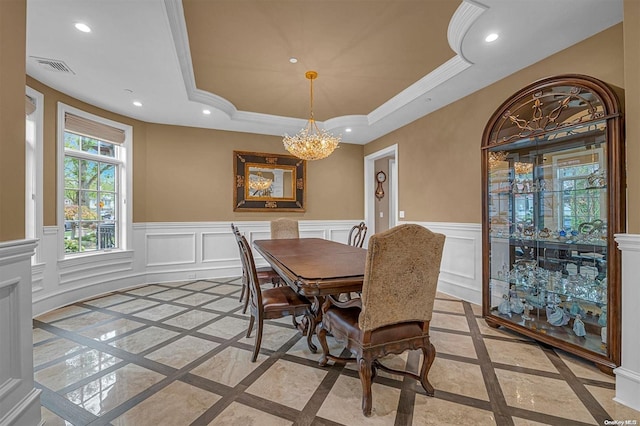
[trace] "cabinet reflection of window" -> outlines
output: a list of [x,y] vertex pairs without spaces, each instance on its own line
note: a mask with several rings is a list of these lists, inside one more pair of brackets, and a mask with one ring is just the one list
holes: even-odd
[[601,208],[605,200],[603,199],[604,191],[589,186],[588,176],[599,169],[598,163],[589,163],[566,167],[561,167],[558,171],[558,176],[562,191],[561,198],[560,226],[565,229],[570,228],[576,230],[581,223],[590,222],[601,217]]

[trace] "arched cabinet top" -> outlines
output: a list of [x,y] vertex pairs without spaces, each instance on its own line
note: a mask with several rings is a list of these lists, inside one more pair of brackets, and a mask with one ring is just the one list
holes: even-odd
[[561,131],[566,128],[574,128],[599,122],[603,120],[620,116],[620,104],[616,93],[604,82],[589,76],[572,74],[549,77],[535,82],[527,86],[505,101],[496,111],[488,122],[483,135],[482,147],[487,148],[510,143],[524,139],[533,139]]

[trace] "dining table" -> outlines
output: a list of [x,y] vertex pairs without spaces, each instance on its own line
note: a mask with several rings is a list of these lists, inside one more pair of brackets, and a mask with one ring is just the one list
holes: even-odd
[[339,297],[340,294],[350,294],[354,292],[360,292],[363,286],[367,249],[320,238],[295,238],[286,239],[255,240],[253,244],[255,249],[293,290],[312,301],[313,322],[308,325],[308,332],[315,333],[315,325],[320,323],[322,316],[322,306],[327,296]]
[[317,238],[296,238],[288,239],[254,240],[254,247],[290,287],[303,296],[310,298],[322,296],[361,291],[363,282],[367,250],[338,242]]

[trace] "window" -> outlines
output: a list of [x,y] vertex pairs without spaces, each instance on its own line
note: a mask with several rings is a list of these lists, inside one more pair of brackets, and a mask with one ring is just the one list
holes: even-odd
[[[43,146],[42,139],[44,98],[43,94],[26,86],[25,109],[25,191],[25,237],[42,240],[43,222],[43,210],[42,206],[43,180],[42,172],[43,166]],[[37,244],[34,255],[31,259],[33,264],[41,263],[41,244]]]
[[62,152],[62,164],[58,164],[61,171],[59,188],[61,195],[59,217],[64,226],[62,230],[65,256],[80,253],[94,253],[127,248],[126,238],[131,215],[128,207],[127,196],[130,192],[130,184],[127,172],[131,127],[108,120],[59,104],[59,125],[62,130],[59,136],[59,148]]
[[598,163],[590,163],[576,166],[562,167],[559,171],[559,178],[562,190],[562,203],[561,222],[562,228],[577,230],[580,224],[590,222],[601,217],[600,209],[602,202],[601,197],[601,193],[598,191],[589,190],[588,177],[598,170]]

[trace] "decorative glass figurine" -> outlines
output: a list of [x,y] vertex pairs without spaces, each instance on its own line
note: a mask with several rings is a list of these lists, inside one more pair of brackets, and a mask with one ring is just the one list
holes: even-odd
[[598,324],[603,327],[606,327],[607,323],[607,307],[608,306],[604,305],[601,310],[601,313],[598,320]]
[[570,316],[560,306],[556,306],[553,312],[548,316],[547,321],[551,324],[555,326],[563,326],[569,323]]
[[511,312],[511,308],[508,295],[507,294],[503,294],[503,301],[499,304],[498,309],[499,313],[508,316],[510,319],[512,315]]
[[524,305],[522,301],[516,297],[512,298],[511,297],[510,303],[511,307],[511,311],[517,314],[522,314],[524,311]]
[[580,306],[578,302],[574,300],[571,306],[570,310],[570,314],[574,316],[580,315],[584,315],[585,312],[584,309]]
[[582,337],[586,335],[586,333],[584,323],[581,319],[582,318],[580,314],[577,314],[575,318],[573,326],[573,330],[576,335],[577,336]]

